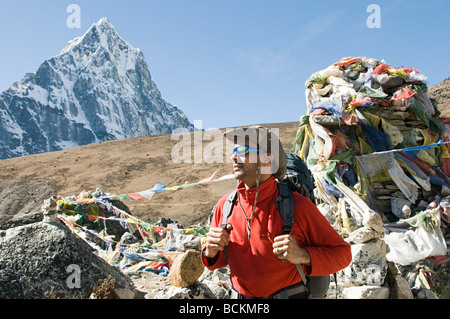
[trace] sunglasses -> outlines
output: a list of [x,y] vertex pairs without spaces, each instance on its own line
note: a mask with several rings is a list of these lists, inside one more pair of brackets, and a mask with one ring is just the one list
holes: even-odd
[[261,150],[253,148],[248,146],[242,145],[238,145],[240,146],[236,146],[233,150],[237,155],[242,156],[252,152],[258,152]]

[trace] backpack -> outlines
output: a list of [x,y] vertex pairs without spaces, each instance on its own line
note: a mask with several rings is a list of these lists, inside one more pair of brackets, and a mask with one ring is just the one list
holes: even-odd
[[[295,191],[306,197],[310,198],[313,203],[315,203],[314,193],[313,195],[314,183],[313,178],[311,173],[301,158],[294,154],[286,152],[286,176],[282,181],[277,183],[279,195],[276,197],[275,203],[283,220],[283,234],[290,234],[294,223],[294,204],[292,192]],[[301,265],[296,265],[298,271],[312,298],[324,298],[328,290],[330,282],[330,276],[305,276],[304,272]],[[231,213],[235,202],[237,198],[237,190],[234,190],[228,197],[223,206],[223,218],[221,227],[226,229],[227,224],[227,220]],[[224,257],[226,260],[228,256],[227,247],[224,248]]]
[[293,153],[285,152],[286,160],[286,176],[282,182],[286,183],[289,187],[292,192],[297,192],[305,197],[310,198],[313,203],[316,204],[314,193],[314,180],[313,176],[307,166],[300,157]]

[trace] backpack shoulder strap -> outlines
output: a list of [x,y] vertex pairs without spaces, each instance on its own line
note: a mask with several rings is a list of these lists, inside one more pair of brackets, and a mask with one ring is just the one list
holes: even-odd
[[275,201],[280,214],[282,218],[284,223],[283,228],[283,234],[290,234],[294,223],[294,207],[293,196],[291,191],[287,183],[283,182],[277,182],[278,190],[278,195]]
[[301,264],[297,264],[295,265],[304,284],[306,285],[308,282],[308,281],[305,275],[302,267]]
[[[283,220],[283,234],[290,234],[294,223],[294,205],[293,196],[291,191],[287,183],[283,182],[278,182],[277,184],[279,193],[276,199],[276,205]],[[307,284],[307,279],[305,275],[301,265],[297,263],[296,267],[302,280],[305,285]]]
[[233,208],[235,202],[237,198],[237,191],[236,189],[231,193],[229,194],[224,204],[222,212],[222,222],[221,227],[225,227],[226,229],[227,221],[228,217],[231,215]]
[[[220,227],[224,229],[228,228],[227,227],[227,221],[228,217],[232,214],[234,204],[237,198],[237,189],[236,189],[231,193],[229,194],[224,204],[222,211],[222,223]],[[227,260],[228,258],[228,253],[227,246],[225,246],[223,251],[224,255],[224,259]]]

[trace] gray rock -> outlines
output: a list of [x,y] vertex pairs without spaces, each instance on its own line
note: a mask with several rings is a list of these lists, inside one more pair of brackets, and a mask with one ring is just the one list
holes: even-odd
[[414,299],[414,296],[412,292],[410,283],[403,277],[401,272],[398,268],[398,265],[392,262],[388,262],[388,269],[387,278],[389,285],[391,289],[390,299]]
[[380,215],[381,214],[375,213],[377,212],[370,211],[364,215],[363,221],[363,225],[371,228],[375,231],[380,234],[384,234],[383,223],[382,219]]
[[208,286],[208,287],[214,295],[216,299],[229,299],[231,292],[231,287],[232,287],[230,279],[230,272],[229,268],[221,268],[211,271],[205,267],[205,269],[203,273],[198,280],[200,282]]
[[386,245],[383,240],[375,239],[362,244],[354,244],[351,246],[352,252],[352,261],[349,266],[338,272],[338,282],[343,283],[345,287],[351,286],[374,285],[379,286],[383,285],[387,274]]
[[379,236],[381,235],[371,228],[366,226],[361,227],[349,234],[349,239],[353,242],[358,244],[366,242],[381,237]]
[[215,299],[229,299],[230,295],[230,290],[225,288],[224,286],[220,286],[215,283],[215,282],[209,280],[206,280],[202,281],[202,284],[206,285],[210,290],[214,296]]
[[134,298],[135,290],[132,281],[117,269],[111,266],[102,259],[95,255],[91,247],[81,239],[73,234],[64,226],[58,223],[51,224],[41,222],[0,231],[0,282],[0,299],[41,299],[50,297],[49,291],[62,298],[86,298],[91,295],[93,287],[99,286],[109,277],[114,280],[116,298]]
[[396,275],[390,281],[391,293],[390,298],[393,299],[414,299],[413,293],[412,293],[410,285],[408,283],[405,278],[404,278],[400,275]]
[[43,205],[42,206],[43,218],[43,222],[48,223],[55,223],[58,221],[57,216],[57,196],[53,196],[49,199],[45,200]]
[[155,295],[155,299],[216,299],[216,296],[214,294],[206,284],[200,282],[196,282],[195,284],[188,287],[176,287],[172,286],[159,292]]
[[380,286],[357,286],[353,287],[344,288],[343,295],[344,299],[388,299],[390,294],[389,288]]
[[411,207],[410,209],[411,202],[408,200],[402,198],[392,197],[390,201],[391,205],[392,213],[401,219],[406,219],[410,217],[411,213]]

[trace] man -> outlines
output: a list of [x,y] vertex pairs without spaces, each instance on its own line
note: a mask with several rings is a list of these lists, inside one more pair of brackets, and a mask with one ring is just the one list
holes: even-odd
[[344,241],[310,200],[294,192],[294,224],[291,235],[281,235],[283,231],[283,221],[275,204],[275,200],[278,195],[277,180],[281,181],[285,177],[286,171],[285,153],[277,136],[269,129],[257,126],[245,129],[238,129],[226,132],[225,137],[234,143],[235,148],[231,158],[235,177],[238,181],[237,190],[238,196],[225,226],[221,228],[223,207],[228,196],[224,196],[218,201],[202,255],[203,264],[210,270],[225,267],[228,263],[231,273],[230,277],[233,288],[233,297],[240,298],[307,298],[307,293],[295,264],[301,264],[305,274],[313,276],[329,275],[344,268],[352,261],[350,245]]

